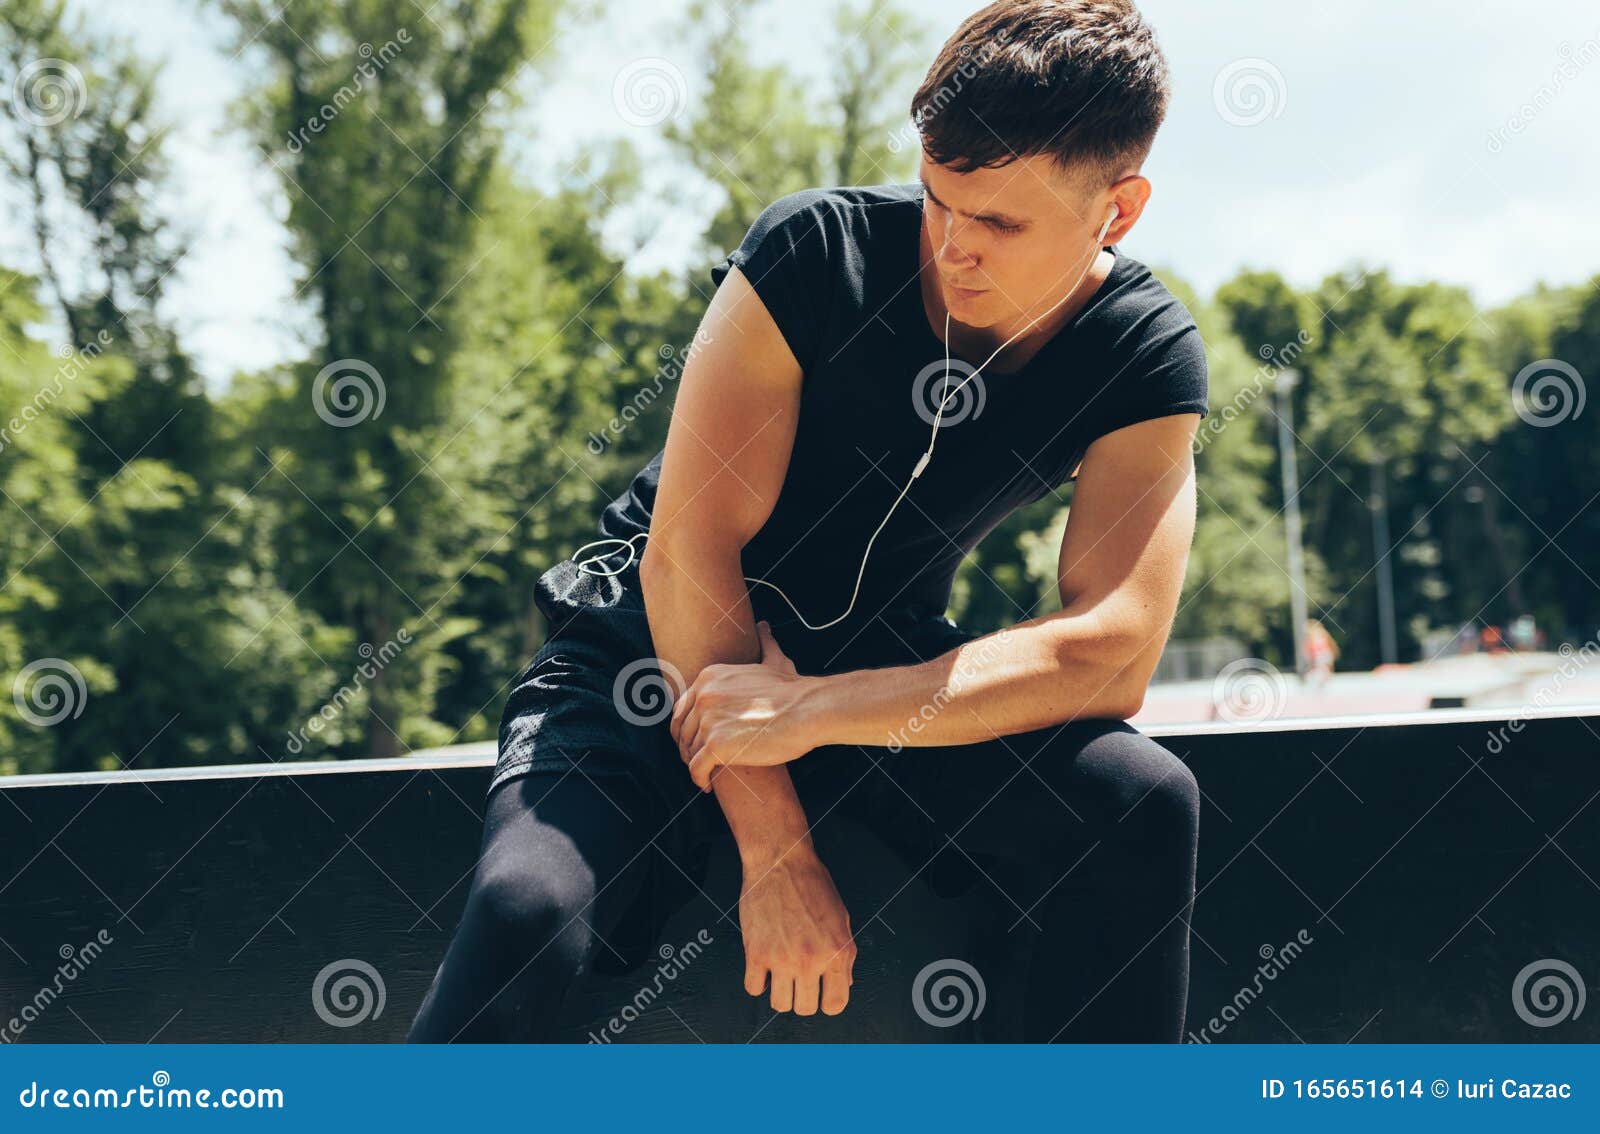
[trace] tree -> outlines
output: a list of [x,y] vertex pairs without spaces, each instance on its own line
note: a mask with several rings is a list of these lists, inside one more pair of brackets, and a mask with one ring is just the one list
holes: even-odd
[[513,102],[512,81],[551,31],[559,6],[538,0],[437,6],[429,17],[396,27],[396,9],[377,0],[304,2],[287,9],[259,0],[217,0],[240,27],[240,47],[263,60],[271,79],[241,108],[263,156],[280,174],[304,290],[316,298],[324,336],[320,351],[294,374],[298,402],[275,450],[260,457],[290,520],[278,551],[287,584],[322,617],[350,628],[363,650],[381,650],[402,635],[414,643],[370,680],[366,751],[381,756],[452,736],[431,714],[445,644],[472,629],[471,620],[451,618],[441,604],[480,554],[465,537],[486,520],[463,512],[461,494],[437,469],[454,390],[452,365],[461,344],[453,313],[462,285],[477,267],[469,257],[501,146],[497,110]]

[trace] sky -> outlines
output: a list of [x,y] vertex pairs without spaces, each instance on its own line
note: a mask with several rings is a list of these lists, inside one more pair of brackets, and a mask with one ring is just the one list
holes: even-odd
[[[1306,288],[1342,267],[1383,267],[1401,281],[1435,280],[1465,286],[1482,305],[1500,304],[1542,283],[1578,283],[1600,272],[1600,223],[1593,204],[1600,173],[1600,9],[1590,0],[1347,1],[1315,6],[1256,0],[1147,0],[1140,4],[1173,68],[1174,99],[1145,171],[1155,187],[1147,212],[1122,246],[1140,260],[1172,270],[1205,294],[1243,268],[1272,268]],[[295,297],[277,176],[228,120],[228,106],[250,83],[251,54],[231,58],[226,23],[193,0],[74,1],[96,26],[124,35],[146,57],[162,61],[162,110],[175,127],[170,149],[175,175],[171,211],[194,237],[193,253],[169,282],[168,310],[208,382],[302,357],[311,338],[310,312]],[[585,140],[628,136],[646,153],[657,188],[681,175],[664,156],[657,125],[627,121],[614,107],[617,76],[664,58],[685,75],[681,104],[692,114],[697,67],[676,33],[685,0],[614,0],[563,29],[539,74],[526,76],[508,155],[537,184],[570,161]],[[751,37],[758,58],[821,79],[832,65],[815,5],[767,0]],[[683,261],[701,219],[673,207],[655,212],[654,234],[633,265],[646,270]],[[973,0],[918,0],[927,54],[976,6]],[[28,268],[32,262],[20,225],[0,234],[0,259]],[[411,0],[396,0],[397,26],[426,18]]]

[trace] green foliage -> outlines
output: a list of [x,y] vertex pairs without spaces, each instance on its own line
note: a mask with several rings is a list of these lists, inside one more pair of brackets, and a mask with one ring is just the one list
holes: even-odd
[[[753,59],[760,0],[697,6],[684,42],[703,67],[692,111],[661,129],[671,152],[690,172],[682,197],[708,214],[698,249],[677,271],[643,275],[611,238],[613,218],[649,213],[641,152],[625,141],[593,146],[544,190],[519,182],[502,153],[518,99],[572,10],[554,0],[500,0],[417,9],[376,0],[207,0],[231,22],[250,85],[232,118],[279,180],[286,234],[319,327],[303,358],[206,391],[163,311],[164,291],[189,237],[165,210],[172,191],[153,65],[68,16],[60,0],[12,0],[0,14],[0,61],[11,75],[39,59],[60,60],[83,80],[79,111],[48,122],[0,99],[0,167],[37,266],[0,275],[0,674],[0,773],[374,755],[494,736],[507,685],[545,638],[532,591],[541,572],[595,535],[598,511],[663,443],[681,364],[709,295],[706,269],[736,245],[766,203],[805,186],[908,180],[916,168],[906,104],[933,45],[927,27],[892,0],[858,0],[832,10],[830,68],[822,82]],[[1595,410],[1539,425],[1513,411],[1513,378],[1543,358],[1600,376],[1600,279],[1481,311],[1463,290],[1356,268],[1301,290],[1269,270],[1243,270],[1207,299],[1169,273],[1162,277],[1195,314],[1209,349],[1212,413],[1200,430],[1198,523],[1173,639],[1234,636],[1260,656],[1292,664],[1277,408],[1289,405],[1299,470],[1309,608],[1341,639],[1344,667],[1378,661],[1371,486],[1376,462],[1384,471],[1403,658],[1433,629],[1533,612],[1553,636],[1591,636],[1600,620]],[[976,633],[1052,612],[1070,489],[1008,517],[961,567],[949,612]],[[73,688],[64,720],[38,724],[46,663]]]

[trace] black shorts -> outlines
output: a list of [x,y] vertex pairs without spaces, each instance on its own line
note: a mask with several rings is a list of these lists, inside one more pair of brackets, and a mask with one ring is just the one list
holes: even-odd
[[[547,640],[514,682],[501,719],[497,760],[488,790],[526,771],[579,771],[592,776],[626,775],[673,806],[682,806],[696,794],[667,726],[671,710],[667,673],[655,653],[635,563],[612,577],[587,574],[566,558],[545,572],[536,583],[535,602],[549,625]],[[764,590],[751,596],[756,617],[767,619],[780,645],[802,673],[828,673],[850,669],[911,664],[940,655],[973,637],[939,612],[917,604],[880,607],[869,616],[856,617],[873,606],[865,603],[841,624],[819,632],[809,630],[790,612],[781,618]]]
[[[613,576],[590,575],[566,558],[539,577],[534,600],[549,624],[548,638],[514,682],[501,719],[497,760],[487,793],[530,772],[551,780],[580,773],[602,786],[621,778],[633,788],[626,795],[648,811],[637,818],[654,837],[643,901],[618,930],[617,950],[632,965],[651,948],[665,918],[703,885],[711,844],[730,837],[715,801],[695,788],[669,731],[671,701],[649,628],[635,563]],[[910,664],[936,657],[973,637],[938,611],[911,603],[875,609],[861,601],[851,617],[823,632],[810,631],[764,587],[751,595],[756,617],[767,620],[781,646],[802,674]]]

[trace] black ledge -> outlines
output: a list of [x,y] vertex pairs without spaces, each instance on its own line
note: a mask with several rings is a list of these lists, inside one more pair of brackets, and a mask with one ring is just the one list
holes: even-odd
[[[1600,1010],[1553,1012],[1560,1022],[1540,1020],[1540,976],[1600,982],[1600,706],[1555,711],[1449,710],[1410,715],[1141,728],[1191,765],[1204,793],[1187,1033],[1210,1042],[1600,1042]],[[492,744],[379,760],[238,765],[139,772],[11,777],[0,788],[0,1042],[380,1042],[401,1040],[455,928],[476,859]],[[909,990],[922,966],[939,958],[979,956],[1001,914],[981,895],[944,901],[916,878],[862,932],[853,1004],[841,1017],[779,1017],[743,992],[731,843],[715,854],[706,893],[670,920],[662,943],[689,959],[592,981],[573,998],[569,1032],[574,1041],[1004,1041],[1015,1034],[1003,1007],[954,1028],[933,1027],[914,1012]],[[862,830],[841,829],[833,837],[857,868],[837,874],[848,906],[855,891],[894,890],[911,870]],[[991,1005],[1011,1003],[1006,965],[989,966]],[[328,1006],[341,976],[349,976],[350,1019]]]

